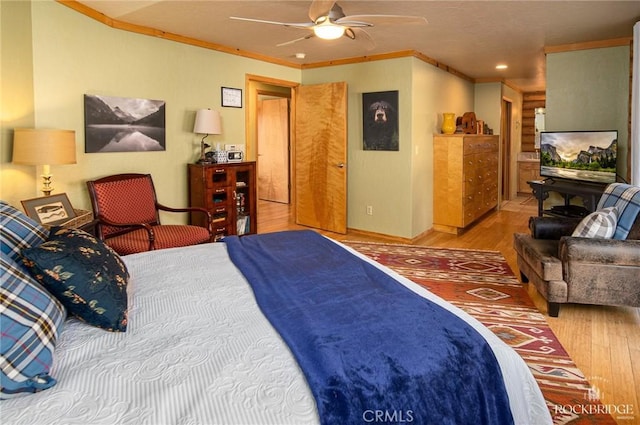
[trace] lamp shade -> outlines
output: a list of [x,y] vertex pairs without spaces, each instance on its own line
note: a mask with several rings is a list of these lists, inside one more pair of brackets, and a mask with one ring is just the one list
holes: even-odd
[[193,132],[200,134],[213,134],[217,135],[221,134],[221,125],[220,114],[216,111],[209,109],[201,109],[197,111],[194,126]]
[[75,136],[75,131],[71,130],[43,129],[32,129],[16,128],[14,132],[12,162],[16,164],[39,165],[76,164]]

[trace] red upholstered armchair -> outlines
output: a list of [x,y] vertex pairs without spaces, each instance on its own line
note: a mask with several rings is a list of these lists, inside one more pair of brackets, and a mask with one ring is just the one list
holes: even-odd
[[[97,220],[96,232],[98,237],[102,239],[117,252],[122,255],[159,249],[192,245],[212,241],[211,215],[206,209],[193,207],[187,208],[171,208],[158,203],[151,175],[147,174],[120,174],[86,182],[91,199],[94,215]],[[207,228],[193,225],[160,225],[159,210],[171,212],[189,212],[198,211],[207,216]]]

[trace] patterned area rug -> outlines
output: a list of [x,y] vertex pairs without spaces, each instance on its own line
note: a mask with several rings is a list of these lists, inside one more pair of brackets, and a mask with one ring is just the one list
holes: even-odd
[[599,402],[597,388],[592,388],[582,373],[573,362],[549,327],[544,317],[535,307],[526,290],[514,275],[500,252],[434,248],[408,245],[355,242],[342,242],[428,289],[475,317],[520,354],[530,368],[542,391],[555,424],[616,424],[614,420],[606,411],[606,407]]

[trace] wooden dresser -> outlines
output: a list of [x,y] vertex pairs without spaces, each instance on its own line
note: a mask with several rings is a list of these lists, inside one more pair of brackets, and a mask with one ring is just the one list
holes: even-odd
[[517,162],[518,166],[518,195],[532,195],[532,190],[528,182],[530,181],[541,180],[540,171],[540,161],[519,161]]
[[[236,163],[212,164],[208,165],[188,164],[188,174],[190,206],[206,208],[211,214],[213,218],[213,229],[217,240],[227,235],[239,235],[257,232],[257,207],[256,174],[255,162],[241,162]],[[191,214],[190,219],[191,224],[202,226],[206,225],[202,214]]]
[[499,137],[491,135],[434,135],[434,230],[457,234],[484,214],[497,206],[498,196]]

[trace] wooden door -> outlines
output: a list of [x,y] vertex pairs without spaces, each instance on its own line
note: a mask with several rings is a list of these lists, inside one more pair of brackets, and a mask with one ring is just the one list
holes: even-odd
[[257,108],[257,151],[259,159],[258,164],[258,199],[289,204],[290,200],[289,193],[289,124],[288,98],[272,99],[258,101]]
[[307,226],[344,234],[347,228],[347,171],[346,167],[347,139],[347,89],[346,82],[299,86],[296,102],[295,132],[296,136],[295,149],[295,168],[296,223]]

